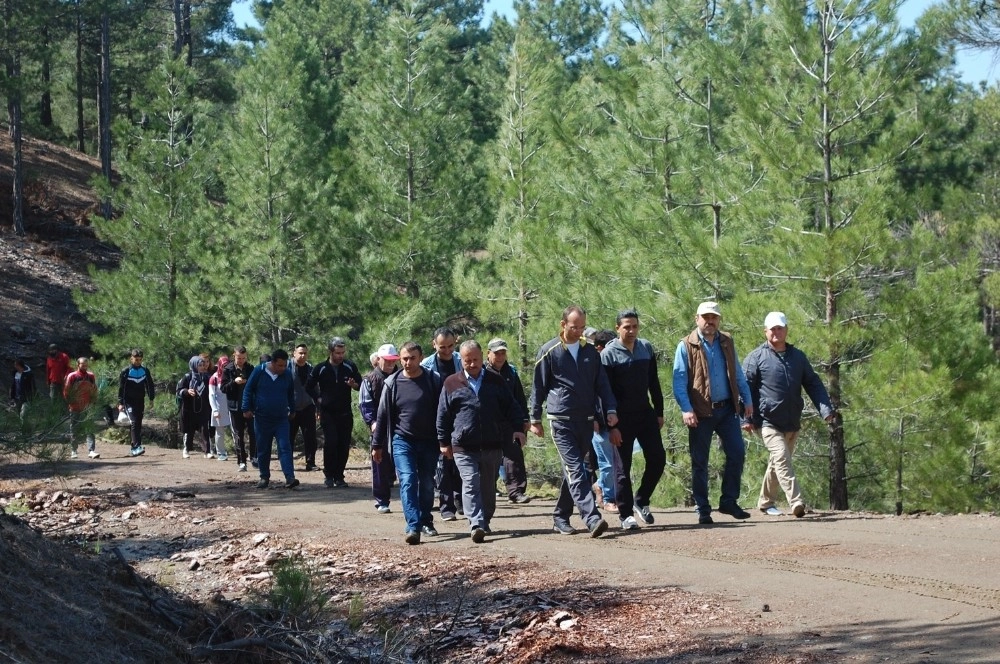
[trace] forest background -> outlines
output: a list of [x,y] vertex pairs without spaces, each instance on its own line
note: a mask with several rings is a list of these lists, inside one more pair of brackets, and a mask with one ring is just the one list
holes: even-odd
[[[592,326],[612,328],[617,311],[634,306],[660,357],[671,467],[658,500],[677,505],[686,498],[686,433],[670,395],[673,348],[691,328],[698,301],[718,300],[742,358],[761,342],[763,315],[777,308],[789,316],[791,341],[810,355],[840,411],[829,426],[810,413],[799,445],[797,469],[813,500],[837,509],[970,511],[1000,508],[998,387],[1000,225],[998,205],[1000,95],[996,87],[963,83],[954,65],[958,45],[996,46],[1000,32],[1000,8],[993,2],[954,0],[929,9],[910,30],[900,29],[897,1],[627,0],[609,7],[591,0],[514,2],[514,17],[484,21],[482,0],[258,0],[252,9],[260,27],[235,27],[228,0],[2,0],[5,68],[0,77],[15,146],[14,229],[25,232],[19,205],[28,175],[19,166],[19,142],[25,133],[101,156],[103,210],[91,220],[99,236],[122,251],[117,270],[91,270],[96,290],[76,294],[79,307],[103,332],[93,338],[94,351],[117,362],[138,345],[158,378],[178,375],[195,352],[221,353],[242,342],[256,353],[305,341],[321,356],[327,338],[343,335],[360,367],[377,344],[415,339],[428,347],[432,329],[447,324],[466,338],[506,337],[526,383],[536,348],[556,333],[561,310],[570,303],[585,306]],[[767,452],[751,441],[747,469],[762,467]]]

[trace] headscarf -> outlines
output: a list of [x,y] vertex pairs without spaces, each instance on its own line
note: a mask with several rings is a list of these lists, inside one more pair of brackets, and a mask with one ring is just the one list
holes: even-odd
[[229,361],[227,355],[223,355],[218,358],[216,371],[210,380],[210,384],[221,386],[224,368],[228,365]]
[[207,384],[208,380],[207,374],[203,372],[199,372],[198,367],[205,359],[200,355],[195,355],[190,359],[189,364],[191,372],[191,388],[198,390],[202,387]]

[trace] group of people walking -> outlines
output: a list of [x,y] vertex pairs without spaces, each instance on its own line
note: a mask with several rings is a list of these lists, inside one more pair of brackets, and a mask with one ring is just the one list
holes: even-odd
[[[258,488],[269,487],[271,454],[275,445],[286,488],[299,486],[292,460],[292,443],[302,431],[305,471],[317,470],[317,419],[323,432],[322,470],[327,488],[346,487],[345,473],[353,430],[353,393],[358,391],[358,407],[371,435],[372,493],[378,513],[390,513],[391,488],[398,477],[406,543],[437,535],[432,514],[436,505],[443,522],[466,518],[472,541],[481,543],[492,531],[498,477],[503,478],[507,499],[514,504],[528,502],[524,449],[528,432],[544,437],[543,413],[562,464],[562,481],[553,513],[553,530],[569,536],[577,531],[570,521],[575,510],[591,537],[600,537],[609,527],[600,509],[616,511],[623,531],[655,523],[649,502],[667,463],[662,438],[664,403],[656,353],[649,341],[640,337],[640,316],[633,308],[618,313],[614,332],[588,328],[585,310],[575,305],[563,310],[559,334],[542,345],[535,358],[529,399],[514,367],[507,362],[507,342],[495,337],[483,347],[476,339],[459,342],[455,332],[443,327],[433,332],[433,351],[425,355],[420,343],[384,344],[369,357],[371,368],[364,376],[346,354],[346,341],[336,337],[329,342],[327,359],[313,366],[305,343],[296,346],[291,357],[280,348],[250,364],[245,346],[237,346],[211,368],[208,355],[193,356],[176,389],[185,458],[190,458],[197,437],[206,458],[229,459],[225,433],[231,432],[238,470],[258,469]],[[731,335],[721,330],[722,314],[717,302],[703,302],[696,308],[694,329],[679,342],[674,353],[672,387],[688,436],[691,465],[691,492],[700,524],[712,524],[708,469],[711,439],[718,434],[725,459],[717,512],[742,520],[752,516],[738,504],[746,451],[741,431],[758,432],[770,454],[756,506],[764,515],[781,516],[777,503],[783,492],[793,515],[801,518],[807,509],[791,463],[802,419],[804,390],[826,422],[835,422],[836,412],[824,387],[804,353],[787,341],[788,321],[783,312],[771,312],[764,318],[764,340],[741,364]],[[100,457],[82,415],[96,397],[96,380],[82,357],[71,372],[68,357],[52,347],[46,374],[52,397],[58,384],[69,408],[73,458],[85,438],[90,458]],[[118,411],[130,428],[131,456],[143,455],[142,426],[146,403],[155,399],[154,383],[140,349],[132,349],[129,365],[119,374]],[[10,396],[20,410],[35,393],[28,365],[16,361]],[[636,486],[630,472],[635,445],[642,451],[646,466]]]

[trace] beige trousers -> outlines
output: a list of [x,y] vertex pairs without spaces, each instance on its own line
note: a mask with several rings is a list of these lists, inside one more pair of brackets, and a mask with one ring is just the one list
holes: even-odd
[[763,441],[769,452],[769,458],[762,484],[757,507],[762,510],[774,506],[780,488],[784,493],[790,507],[794,508],[797,504],[803,504],[799,484],[795,476],[792,464],[792,458],[799,432],[783,432],[765,425],[761,430]]

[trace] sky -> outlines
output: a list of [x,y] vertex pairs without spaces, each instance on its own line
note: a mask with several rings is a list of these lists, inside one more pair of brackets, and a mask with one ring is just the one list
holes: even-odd
[[[957,55],[957,69],[965,81],[978,85],[980,81],[986,81],[992,85],[996,85],[1000,76],[1000,66],[995,61],[995,55],[989,52],[961,50]],[[936,4],[941,0],[903,0],[898,14],[903,28],[911,27],[915,21],[928,7]],[[244,25],[254,20],[249,8],[252,0],[234,0],[232,7],[236,25]],[[486,0],[485,16],[490,16],[495,12],[509,17],[513,15],[512,0]]]

